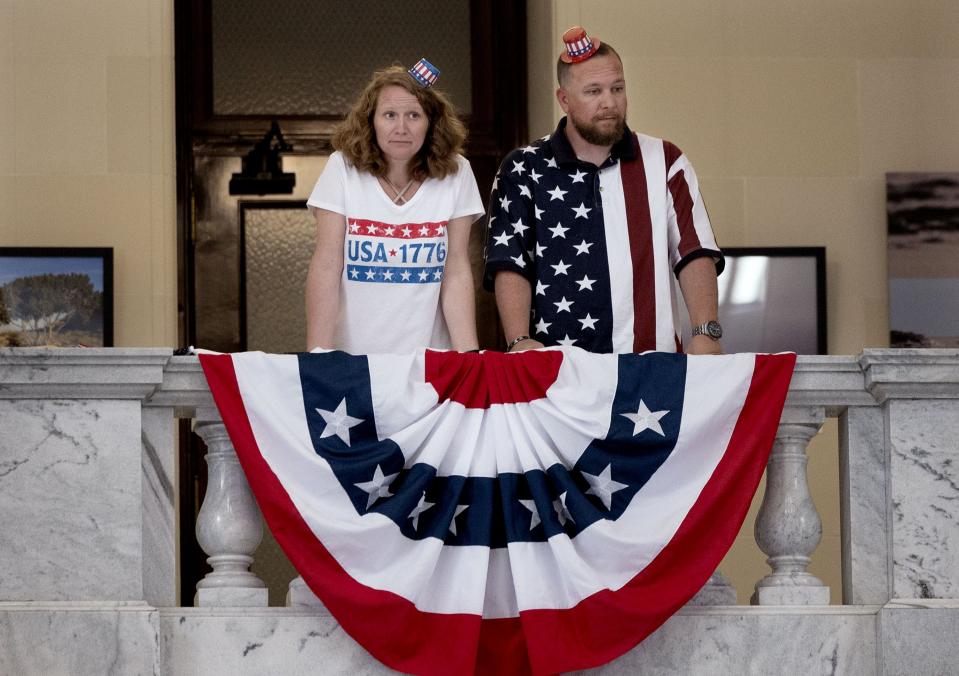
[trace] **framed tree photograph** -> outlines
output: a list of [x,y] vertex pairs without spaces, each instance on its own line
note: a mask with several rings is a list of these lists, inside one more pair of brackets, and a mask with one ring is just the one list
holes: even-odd
[[58,346],[63,347],[113,347],[113,248],[0,247],[0,347]]

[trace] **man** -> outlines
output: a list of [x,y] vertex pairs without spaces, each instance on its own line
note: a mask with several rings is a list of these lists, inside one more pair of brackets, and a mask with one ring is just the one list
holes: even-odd
[[557,100],[566,114],[552,135],[512,152],[502,163],[491,195],[484,287],[495,292],[509,352],[553,345],[575,345],[594,352],[680,351],[681,347],[674,290],[677,277],[694,329],[685,351],[690,354],[719,354],[722,331],[717,321],[717,275],[724,265],[699,192],[697,178],[686,156],[670,142],[631,132],[625,124],[627,109],[626,86],[621,59],[612,47],[588,36],[581,27],[573,27],[562,36],[566,47],[557,64]]

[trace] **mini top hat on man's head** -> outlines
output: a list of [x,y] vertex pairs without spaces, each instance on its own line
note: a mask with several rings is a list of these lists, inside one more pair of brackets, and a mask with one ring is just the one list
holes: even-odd
[[413,79],[419,84],[428,88],[434,84],[440,75],[440,70],[424,58],[421,58],[408,72]]
[[562,37],[566,51],[560,55],[560,59],[566,63],[576,63],[586,60],[594,54],[601,44],[598,38],[590,38],[583,27],[579,26],[573,26],[564,33]]

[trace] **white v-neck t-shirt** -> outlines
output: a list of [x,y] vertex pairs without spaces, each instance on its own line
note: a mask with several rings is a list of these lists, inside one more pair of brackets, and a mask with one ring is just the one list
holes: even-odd
[[485,212],[469,162],[458,154],[458,172],[443,179],[428,178],[405,204],[396,204],[385,194],[374,175],[356,170],[338,150],[331,155],[307,202],[309,208],[321,208],[345,216],[344,266],[340,290],[340,310],[334,335],[334,347],[354,354],[407,353],[423,347],[448,348],[452,345],[440,303],[440,292],[448,246],[447,224],[454,219],[468,215],[473,222]]

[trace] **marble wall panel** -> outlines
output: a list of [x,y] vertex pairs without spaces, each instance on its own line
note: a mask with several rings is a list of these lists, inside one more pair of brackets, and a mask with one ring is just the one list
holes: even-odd
[[842,525],[843,602],[850,604],[882,604],[889,600],[891,593],[891,569],[887,497],[886,492],[886,463],[882,413],[880,407],[851,407],[840,417],[840,497]]
[[959,604],[952,604],[951,607],[885,607],[879,615],[880,641],[885,676],[907,675],[911,676],[956,674],[959,670]]
[[142,410],[142,431],[141,476],[142,492],[142,550],[144,599],[150,604],[163,607],[177,605],[176,564],[177,559],[175,498],[176,488],[175,457],[175,423],[172,408],[160,407],[149,407]]
[[827,612],[819,610],[809,612],[780,610],[771,613],[716,611],[681,611],[632,651],[607,665],[581,673],[608,676],[672,676],[676,674],[695,674],[699,676],[738,674],[834,674],[871,676],[877,674],[875,612],[850,610]]
[[142,599],[141,536],[140,402],[129,400],[52,400],[0,400],[0,539],[0,601],[45,600],[133,600]]
[[161,673],[157,645],[157,617],[155,611],[145,606],[122,607],[115,604],[105,604],[100,608],[57,609],[54,605],[0,604],[0,674],[16,674],[24,676],[68,676],[94,674],[116,676],[152,675]]
[[348,674],[352,676],[367,676],[399,673],[384,667],[354,641],[329,614],[280,608],[268,609],[183,609],[160,611],[160,652],[164,673],[217,675],[282,673],[287,676],[323,674]]
[[886,406],[890,456],[890,488],[893,549],[893,598],[959,598],[959,400],[890,400]]

